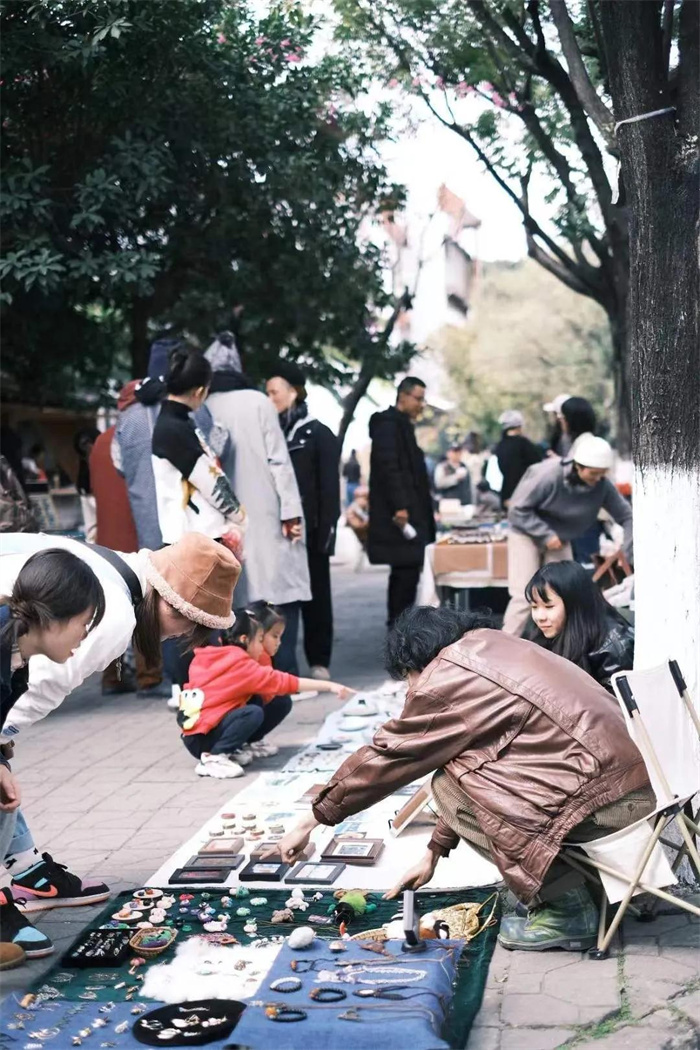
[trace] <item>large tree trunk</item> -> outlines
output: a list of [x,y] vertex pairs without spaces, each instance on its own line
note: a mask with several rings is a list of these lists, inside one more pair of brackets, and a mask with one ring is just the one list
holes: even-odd
[[636,663],[643,668],[675,656],[697,701],[700,682],[700,373],[697,240],[700,196],[697,149],[698,99],[698,2],[684,0],[681,10],[677,92],[671,99],[663,54],[660,3],[649,0],[605,0],[599,6],[608,60],[612,96],[617,121],[675,105],[676,111],[621,126],[617,133],[630,218],[630,285],[628,310],[632,395],[633,450],[636,467],[634,512],[636,592]]

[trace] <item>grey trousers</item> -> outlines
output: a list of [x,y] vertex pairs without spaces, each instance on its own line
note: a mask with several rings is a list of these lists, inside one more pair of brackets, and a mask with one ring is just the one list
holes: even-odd
[[[653,812],[656,802],[652,789],[648,787],[638,789],[598,810],[574,827],[565,841],[569,843],[594,841],[632,824]],[[495,863],[490,847],[490,840],[482,830],[470,805],[470,800],[449,775],[440,769],[434,776],[432,782],[433,795],[439,814],[460,837],[466,841],[484,858]],[[542,903],[554,900],[569,890],[585,883],[585,877],[557,856],[547,871],[538,894],[531,903]]]

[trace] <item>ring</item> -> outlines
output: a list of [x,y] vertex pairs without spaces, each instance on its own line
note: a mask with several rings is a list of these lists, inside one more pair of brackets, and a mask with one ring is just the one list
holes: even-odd
[[284,978],[280,978],[272,982],[269,986],[270,990],[271,990],[283,993],[291,993],[299,990],[302,986],[302,981],[296,977],[288,977]]
[[331,1003],[338,1002],[346,998],[346,992],[340,989],[328,987],[313,988],[309,993],[309,998],[322,1003]]
[[301,1021],[307,1018],[307,1014],[304,1010],[285,1006],[271,1004],[265,1008],[265,1014],[271,1020],[277,1022],[291,1023]]

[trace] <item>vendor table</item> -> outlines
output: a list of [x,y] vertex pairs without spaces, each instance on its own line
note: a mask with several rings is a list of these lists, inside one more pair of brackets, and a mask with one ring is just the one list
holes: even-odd
[[449,591],[466,592],[472,589],[497,588],[507,590],[508,578],[507,536],[486,542],[451,542],[449,533],[444,539],[426,547],[418,604],[437,606],[447,599]]

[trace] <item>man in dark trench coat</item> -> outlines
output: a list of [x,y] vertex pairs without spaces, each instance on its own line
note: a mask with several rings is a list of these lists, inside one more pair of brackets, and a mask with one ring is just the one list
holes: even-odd
[[388,622],[390,626],[404,609],[414,604],[426,545],[435,539],[435,524],[427,471],[423,454],[415,438],[414,423],[421,416],[425,403],[425,384],[418,378],[409,376],[402,380],[397,389],[397,401],[395,406],[373,415],[370,421],[370,435],[372,442],[370,469],[370,511],[368,545],[368,554],[371,564],[389,564],[391,568],[388,592]]

